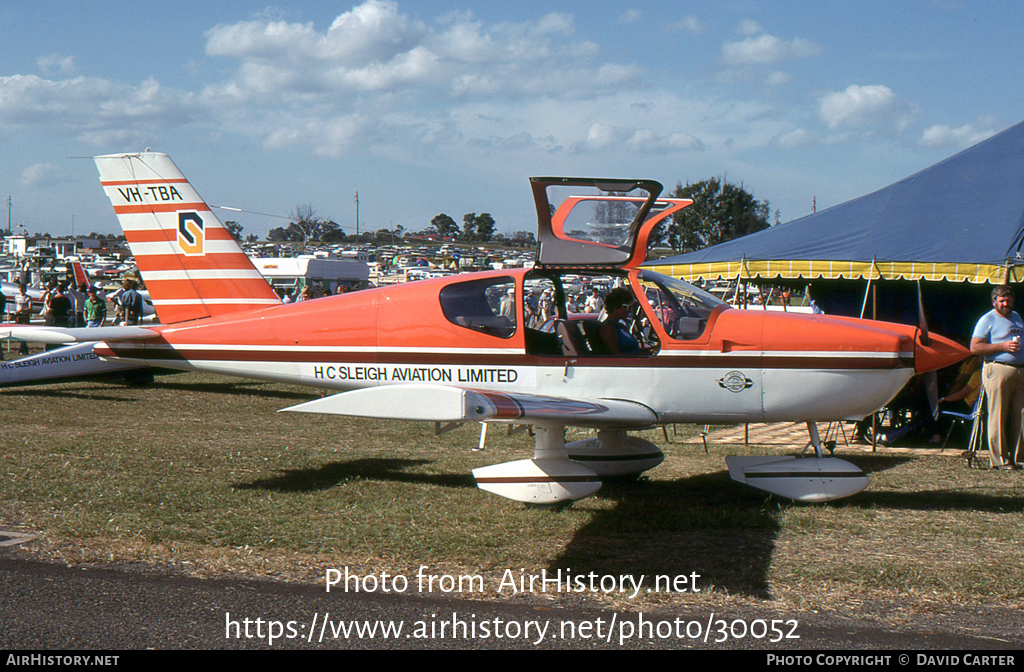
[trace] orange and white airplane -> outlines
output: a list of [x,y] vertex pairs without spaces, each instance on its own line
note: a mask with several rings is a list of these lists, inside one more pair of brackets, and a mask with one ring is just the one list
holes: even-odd
[[[533,426],[534,458],[473,470],[479,488],[528,504],[557,505],[594,494],[605,477],[638,474],[659,464],[664,456],[652,442],[628,435],[628,431],[672,423],[807,421],[816,457],[728,457],[734,479],[798,500],[823,501],[860,492],[868,479],[854,464],[822,455],[814,422],[862,418],[890,401],[913,375],[951,365],[969,353],[943,337],[920,338],[916,327],[845,318],[736,310],[687,283],[640,268],[653,227],[691,202],[660,197],[661,185],[653,181],[552,178],[532,178],[539,227],[537,264],[533,267],[452,276],[284,305],[167,155],[150,152],[96,157],[99,173],[156,306],[161,326],[55,329],[4,325],[0,336],[78,345],[109,365],[195,370],[337,390],[337,394],[283,410],[441,423],[494,422]],[[596,320],[570,319],[572,294],[589,283],[626,288],[633,300],[621,344],[641,348],[630,354],[608,355]],[[565,429],[572,426],[597,429],[596,439],[565,443]],[[552,332],[537,329],[543,318],[551,318]]]

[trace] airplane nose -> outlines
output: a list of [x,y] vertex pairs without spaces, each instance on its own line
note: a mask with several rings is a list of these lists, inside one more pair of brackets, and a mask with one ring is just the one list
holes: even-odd
[[922,344],[920,336],[915,341],[915,353],[914,362],[915,372],[919,374],[937,370],[954,364],[964,359],[970,355],[970,351],[952,340],[932,333],[929,337],[928,345]]

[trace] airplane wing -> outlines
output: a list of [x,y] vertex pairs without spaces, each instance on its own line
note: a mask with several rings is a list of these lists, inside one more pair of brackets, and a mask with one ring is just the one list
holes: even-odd
[[47,327],[10,324],[0,324],[0,339],[11,339],[55,345],[104,341],[109,342],[131,340],[152,339],[160,337],[160,332],[149,328],[133,326],[82,328]]
[[615,399],[577,399],[469,389],[438,385],[386,385],[342,393],[286,408],[281,411],[332,414],[386,419],[441,422],[496,421],[590,427],[640,428],[657,423],[658,415],[645,405],[630,401]]

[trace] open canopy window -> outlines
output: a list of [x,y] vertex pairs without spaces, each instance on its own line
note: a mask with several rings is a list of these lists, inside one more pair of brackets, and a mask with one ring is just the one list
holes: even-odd
[[644,261],[648,236],[653,228],[666,217],[693,202],[685,199],[658,199],[663,185],[651,180],[609,180],[585,178],[531,178],[538,216],[538,267],[600,267],[609,268],[633,266]]

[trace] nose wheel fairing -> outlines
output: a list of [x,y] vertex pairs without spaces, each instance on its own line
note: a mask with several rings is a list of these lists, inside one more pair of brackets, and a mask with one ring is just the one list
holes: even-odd
[[815,454],[813,458],[786,456],[732,456],[725,458],[732,479],[777,495],[808,503],[820,503],[854,495],[866,488],[869,483],[867,476],[855,465],[837,458],[823,456],[822,445],[816,423],[807,422],[810,441],[809,447],[813,447]]
[[812,503],[819,503],[851,496],[860,492],[869,485],[869,479],[858,467],[841,459],[830,457],[799,458],[791,456],[731,456],[726,458],[730,476],[734,480],[771,493],[798,501]]

